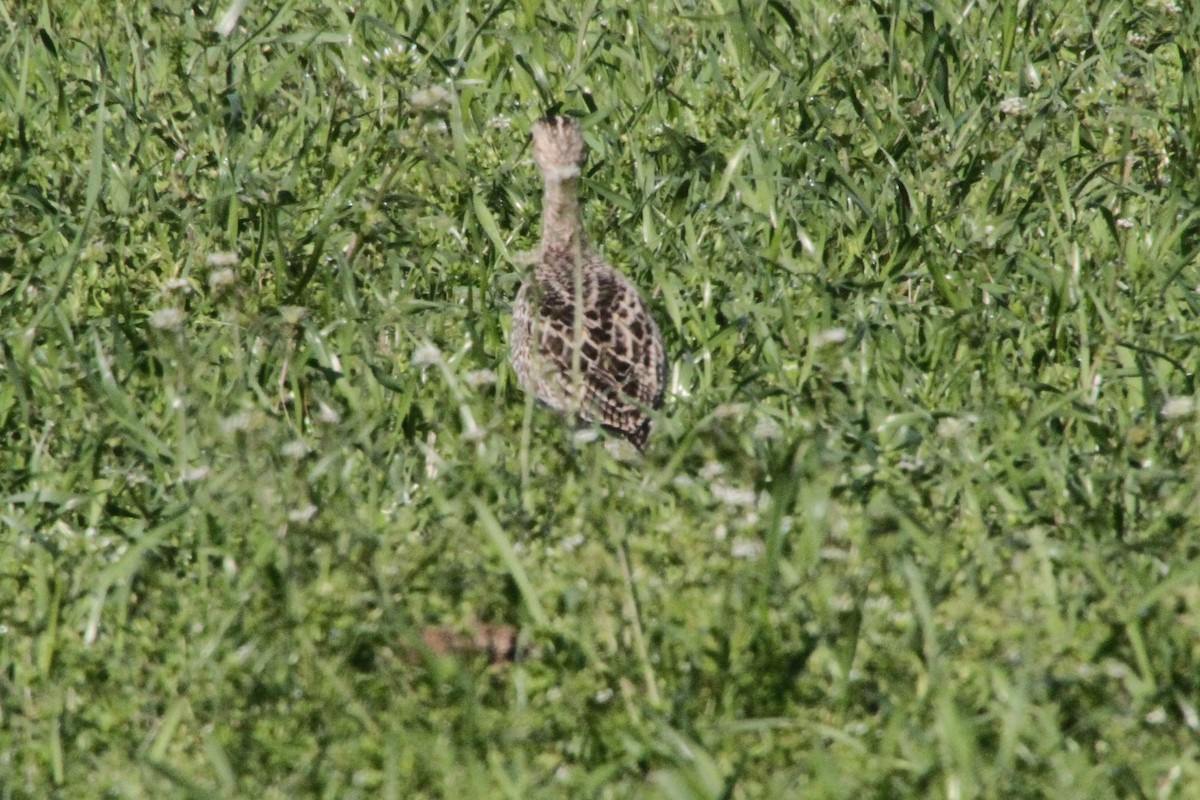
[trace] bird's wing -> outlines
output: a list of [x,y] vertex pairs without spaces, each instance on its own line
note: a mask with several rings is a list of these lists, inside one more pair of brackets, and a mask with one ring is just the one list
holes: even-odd
[[[575,287],[545,286],[541,299],[539,349],[563,391],[574,400],[580,416],[620,431],[640,446],[649,430],[646,411],[660,406],[665,382],[666,360],[659,331],[636,289],[619,274],[607,269],[582,275],[580,304],[575,302]],[[581,308],[577,329],[576,307]]]

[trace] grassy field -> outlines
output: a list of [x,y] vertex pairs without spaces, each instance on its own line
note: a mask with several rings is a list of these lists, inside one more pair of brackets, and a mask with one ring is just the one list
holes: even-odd
[[[1055,798],[1200,797],[1200,180],[1200,7],[1185,1],[938,2],[477,2],[250,3],[223,36],[221,3],[14,3],[0,13],[0,798]],[[511,303],[539,229],[540,187],[526,144],[531,120],[554,109],[582,117],[593,153],[584,179],[586,226],[600,249],[646,290],[672,356],[670,391],[645,459],[630,461],[602,437],[593,442],[522,394],[505,357]],[[515,660],[475,652],[453,634],[517,632]]]

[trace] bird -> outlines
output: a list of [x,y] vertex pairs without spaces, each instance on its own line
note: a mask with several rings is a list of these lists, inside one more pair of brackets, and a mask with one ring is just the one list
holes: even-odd
[[662,406],[668,363],[660,330],[636,286],[590,246],[585,235],[579,198],[582,169],[588,153],[579,122],[572,117],[553,115],[534,121],[531,132],[532,156],[544,179],[542,238],[533,260],[533,268],[519,287],[514,303],[510,350],[511,363],[522,388],[550,408],[624,436],[639,452],[644,452],[652,428],[650,412]]

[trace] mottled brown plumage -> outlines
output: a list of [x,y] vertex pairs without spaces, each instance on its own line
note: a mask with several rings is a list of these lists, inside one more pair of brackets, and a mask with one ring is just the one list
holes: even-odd
[[589,247],[584,236],[579,201],[580,172],[587,153],[578,122],[567,117],[549,117],[535,122],[532,134],[533,156],[544,178],[543,236],[533,271],[520,287],[514,307],[511,347],[512,364],[522,386],[552,408],[621,433],[640,450],[644,448],[652,425],[648,412],[661,406],[667,366],[661,334],[634,284]]

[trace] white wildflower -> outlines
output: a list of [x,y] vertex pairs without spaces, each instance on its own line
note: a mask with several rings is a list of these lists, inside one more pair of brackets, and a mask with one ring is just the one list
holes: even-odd
[[828,346],[842,344],[848,339],[848,331],[843,327],[836,327],[819,332],[815,334],[812,340],[813,347],[822,348]]
[[286,305],[279,308],[284,324],[293,326],[297,324],[306,316],[308,312],[307,308],[300,306]]
[[776,420],[770,417],[759,420],[756,424],[753,434],[756,439],[765,440],[777,440],[783,437],[783,433],[782,428]]
[[598,440],[600,435],[595,428],[588,427],[575,430],[572,435],[573,442],[577,445],[589,444]]
[[974,415],[967,415],[963,417],[945,417],[940,420],[936,428],[937,435],[943,438],[952,439],[959,438],[965,434],[969,428],[977,422],[978,418]]
[[206,259],[207,266],[212,267],[231,267],[236,265],[239,261],[239,255],[235,252],[225,251],[209,253]]
[[228,434],[247,430],[251,427],[252,417],[251,413],[246,411],[233,414],[220,421],[220,427],[223,433]]
[[714,497],[719,501],[730,506],[754,506],[757,500],[757,494],[751,489],[746,489],[718,484],[712,484],[711,491]]
[[281,449],[282,454],[290,459],[297,460],[301,459],[311,451],[308,444],[301,439],[297,439],[283,445]]
[[761,540],[752,539],[736,538],[731,544],[731,555],[736,558],[747,559],[752,560],[761,557],[765,551],[765,546]]
[[1027,108],[1027,103],[1022,97],[1010,97],[1001,101],[998,106],[999,111],[1003,114],[1013,116],[1020,115],[1026,112]]
[[435,365],[441,362],[442,355],[439,349],[431,343],[426,342],[421,345],[413,352],[411,361],[414,366],[422,367]]
[[180,328],[183,324],[185,320],[185,313],[179,308],[171,307],[157,310],[150,315],[149,320],[152,327],[162,330],[174,330]]
[[449,90],[443,86],[433,86],[417,90],[410,97],[410,102],[413,107],[419,110],[437,112],[445,111],[452,105],[453,97]]
[[307,523],[314,517],[318,510],[315,505],[309,504],[307,506],[293,510],[288,513],[288,520],[292,522],[303,523]]
[[229,268],[222,268],[211,273],[208,278],[208,283],[211,290],[216,291],[220,290],[234,283],[236,279],[234,271]]
[[1190,416],[1196,411],[1196,403],[1193,397],[1178,396],[1169,398],[1164,402],[1161,412],[1164,419],[1176,419]]
[[323,401],[320,401],[317,417],[320,421],[329,424],[335,424],[341,421],[340,413],[338,412]]
[[469,386],[473,388],[477,388],[495,383],[497,379],[496,373],[490,369],[484,369],[469,372],[464,375],[464,382]]
[[181,473],[180,482],[194,482],[202,480],[208,476],[210,470],[208,466],[199,466],[186,469]]

